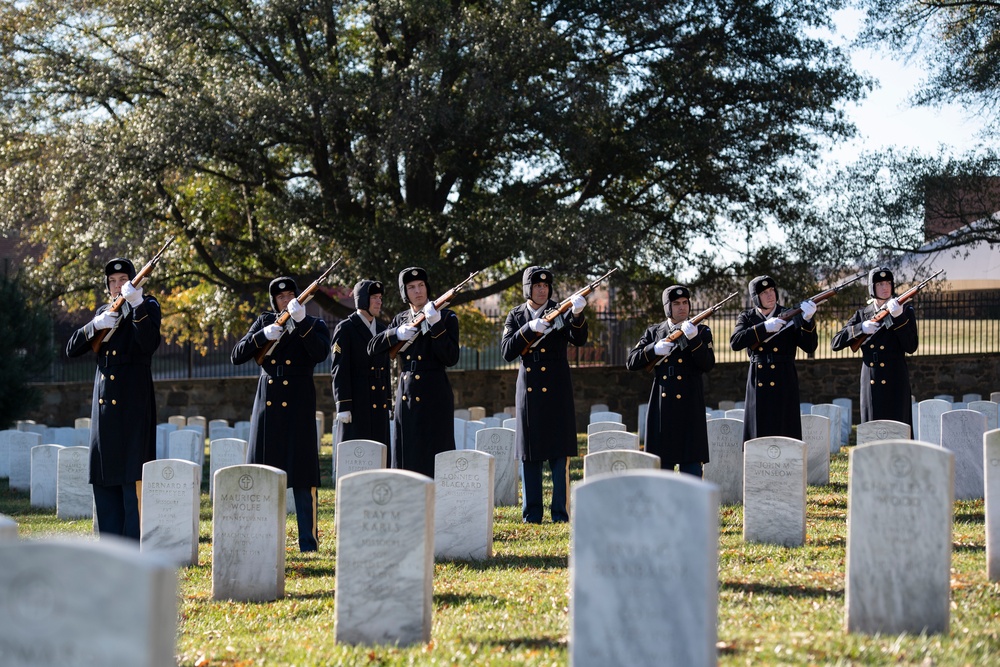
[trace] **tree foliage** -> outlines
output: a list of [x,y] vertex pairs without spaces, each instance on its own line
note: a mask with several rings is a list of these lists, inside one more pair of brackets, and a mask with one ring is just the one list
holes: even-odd
[[40,380],[40,374],[48,370],[53,354],[51,341],[52,324],[44,309],[29,301],[17,280],[0,275],[0,303],[4,304],[4,317],[0,319],[0,338],[5,344],[4,354],[0,355],[0,373],[5,378],[0,387],[0,428],[12,428],[15,420],[21,418],[40,402],[41,394],[28,382]]
[[[843,53],[813,35],[841,3],[749,0],[651,3],[643,0],[447,0],[259,0],[21,0],[0,6],[0,122],[6,140],[0,148],[0,229],[22,229],[26,238],[46,247],[31,275],[46,298],[75,306],[94,305],[102,260],[123,253],[141,262],[169,235],[179,235],[155,280],[165,293],[166,333],[178,339],[241,330],[271,277],[286,273],[309,277],[343,253],[337,277],[343,285],[371,276],[392,284],[402,266],[425,265],[439,291],[483,266],[485,281],[459,298],[461,302],[515,286],[526,263],[542,263],[568,276],[583,276],[615,264],[625,277],[669,274],[684,265],[687,245],[695,238],[712,238],[720,226],[785,215],[799,205],[801,164],[814,156],[817,138],[844,136],[851,130],[836,105],[860,97],[864,82],[851,72]],[[320,305],[337,310],[324,294]]]

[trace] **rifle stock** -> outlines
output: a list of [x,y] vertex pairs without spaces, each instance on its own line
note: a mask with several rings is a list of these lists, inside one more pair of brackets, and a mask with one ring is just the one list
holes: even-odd
[[[557,306],[546,313],[540,318],[553,325],[558,318],[562,316],[572,308],[572,302],[575,297],[580,296],[586,297],[595,290],[597,286],[615,272],[618,268],[613,268],[607,273],[575,292],[569,297],[560,302]],[[548,332],[542,333],[535,332],[535,338],[527,343],[519,355],[524,356],[552,331],[550,328]]]
[[[723,300],[711,307],[703,311],[694,317],[689,319],[692,324],[696,325],[709,317],[719,310],[724,304],[738,295],[738,292],[733,292]],[[683,333],[679,326],[666,336],[664,340],[671,342],[676,342]],[[646,366],[644,370],[651,370],[668,358],[670,354],[659,356]]]
[[[300,304],[304,305],[311,300],[321,284],[325,281],[333,269],[342,259],[342,256],[336,260],[315,280],[298,295],[296,297]],[[254,357],[257,364],[261,366],[273,350],[274,346],[280,338],[268,342],[256,352]],[[274,324],[284,327],[290,317],[290,313],[285,308],[275,320]]]
[[[938,271],[920,283],[912,287],[896,298],[899,303],[903,304],[909,301],[933,279],[944,271],[943,269]],[[870,336],[866,334],[861,335],[850,343],[850,347],[852,351],[856,352]],[[880,322],[888,316],[889,312],[883,304],[871,319],[876,322]]]
[[[478,270],[469,274],[467,278],[447,291],[436,299],[434,302],[435,309],[439,311],[448,306],[458,292],[468,284],[482,270]],[[390,359],[395,359],[398,354],[408,348],[416,337],[406,341],[398,341],[390,347],[389,354]],[[421,310],[410,324],[418,327],[425,321],[426,317]],[[417,336],[421,335],[418,331]]]
[[[152,270],[160,260],[163,253],[172,243],[176,238],[175,236],[167,240],[161,248],[154,255],[136,274],[134,278],[130,281],[134,287],[141,287],[145,282]],[[91,345],[94,352],[98,352],[103,341],[113,329],[103,329],[96,332],[95,336],[91,341]],[[124,297],[119,294],[114,300],[108,310],[111,312],[119,312],[125,302]]]

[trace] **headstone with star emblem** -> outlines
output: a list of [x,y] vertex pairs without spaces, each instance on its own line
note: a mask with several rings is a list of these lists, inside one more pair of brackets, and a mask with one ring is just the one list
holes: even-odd
[[587,454],[593,454],[599,452],[610,450],[639,450],[639,439],[637,434],[630,433],[623,430],[610,430],[598,432],[588,435],[587,439],[588,445]]
[[515,439],[515,431],[508,428],[486,428],[476,432],[476,450],[491,454],[495,460],[494,483],[494,502],[496,506],[519,506],[518,498],[519,476],[519,462],[516,454]]
[[970,410],[951,410],[941,415],[942,440],[941,445],[955,454],[955,477],[954,482],[955,498],[959,500],[980,499],[984,497],[983,436],[986,431],[986,417],[978,412]]
[[212,598],[218,600],[251,601],[260,602],[283,598],[285,580],[286,472],[273,467],[254,464],[244,464],[220,469],[215,474],[213,505],[212,576]]
[[801,440],[778,436],[770,436],[749,440],[744,445],[744,514],[743,537],[746,542],[766,543],[791,547],[804,545],[806,533],[806,489],[807,485],[806,446]]
[[431,639],[434,554],[434,516],[435,494],[434,481],[424,475],[404,470],[354,472],[341,478],[336,497],[336,533],[335,642],[351,644],[396,644],[402,646],[427,642]]
[[183,566],[198,565],[200,496],[201,486],[201,467],[193,462],[169,459],[151,461],[144,464],[142,470],[140,538],[140,551],[157,555],[174,564]]
[[986,541],[987,574],[990,581],[1000,581],[1000,429],[994,429],[986,432],[983,437],[984,445],[985,505]]
[[225,467],[245,464],[248,447],[248,441],[233,437],[212,440],[209,445],[210,455],[209,488],[210,498],[214,492],[214,478],[217,471]]
[[718,492],[715,486],[695,477],[658,470],[629,470],[617,475],[597,475],[573,487],[570,563],[570,666],[575,667],[603,667],[607,665],[647,665],[697,667],[716,665],[718,586]]
[[467,449],[443,452],[435,455],[434,550],[437,559],[482,560],[492,557],[493,530],[495,458],[487,452]]
[[583,476],[585,480],[599,474],[610,473],[619,474],[628,470],[647,469],[660,469],[660,457],[649,453],[634,450],[614,449],[586,455],[583,460],[584,466]]
[[89,482],[89,473],[90,451],[85,447],[70,447],[61,449],[58,453],[57,468],[57,488],[56,492],[57,510],[57,518],[65,520],[93,517],[93,495],[92,486]]
[[[806,444],[807,458],[807,483],[811,485],[829,485],[831,420],[824,416],[816,414],[800,414],[802,437],[802,441]],[[839,413],[837,418],[839,423]]]
[[709,462],[705,463],[703,470],[703,480],[717,484],[720,492],[720,502],[727,505],[743,503],[743,480],[742,421],[730,418],[708,420],[706,427],[709,451]]
[[361,471],[385,469],[387,467],[388,449],[385,445],[376,441],[361,439],[343,441],[338,444],[336,451],[336,481],[338,486],[341,478],[346,475]]
[[882,440],[911,440],[910,425],[893,420],[873,420],[868,422],[864,422],[858,425],[856,436],[856,444],[860,445]]
[[947,633],[949,624],[953,506],[954,454],[944,448],[911,440],[890,440],[859,446],[850,452],[845,610],[847,631],[891,636],[903,633]]

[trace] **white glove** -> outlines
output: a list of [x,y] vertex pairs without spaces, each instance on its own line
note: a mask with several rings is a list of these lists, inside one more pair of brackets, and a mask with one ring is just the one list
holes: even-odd
[[267,340],[273,341],[279,339],[285,329],[280,325],[272,323],[272,324],[266,326],[262,329]]
[[423,311],[426,321],[432,326],[436,324],[441,318],[439,311],[437,310],[433,301],[428,301],[426,305],[424,306]]
[[654,344],[653,350],[656,355],[661,356],[668,356],[672,351],[676,345],[672,342],[670,342],[665,339],[661,339]]
[[800,303],[799,307],[802,312],[803,318],[807,321],[811,321],[817,309],[817,305],[811,300],[807,300]]
[[306,317],[306,308],[296,298],[292,298],[286,305],[286,309],[293,321],[300,322]]
[[690,340],[694,339],[698,334],[698,327],[692,323],[688,320],[684,320],[680,325],[681,330],[687,339]]
[[97,315],[92,322],[95,329],[96,330],[112,329],[116,324],[119,313],[116,311],[107,310]]
[[142,303],[143,297],[143,291],[141,287],[137,288],[132,285],[131,281],[128,281],[123,284],[121,291],[122,296],[134,309]]
[[899,303],[896,298],[892,298],[885,304],[891,316],[895,318],[900,316],[903,312],[903,305]]
[[551,324],[545,320],[541,318],[536,318],[528,322],[528,326],[530,330],[536,333],[544,333],[551,328]]
[[405,341],[410,340],[416,336],[418,329],[410,324],[403,324],[396,328],[396,336],[398,340]]
[[872,320],[866,320],[861,325],[863,333],[870,336],[876,332],[880,328],[880,323],[876,322]]
[[336,416],[337,421],[345,424],[350,423],[352,419],[352,415],[351,411],[345,411],[343,412],[338,412]]
[[572,306],[572,311],[573,315],[579,315],[583,311],[587,304],[586,298],[581,295],[574,295],[571,300]]
[[764,323],[765,328],[768,333],[774,333],[780,331],[786,323],[786,321],[780,318],[772,317],[767,319]]

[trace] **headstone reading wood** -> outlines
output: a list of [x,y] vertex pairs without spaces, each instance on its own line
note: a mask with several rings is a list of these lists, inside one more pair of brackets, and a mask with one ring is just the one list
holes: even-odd
[[35,433],[23,431],[2,431],[0,438],[6,438],[8,453],[8,466],[9,488],[14,491],[30,492],[31,460],[31,448],[42,444],[41,436]]
[[514,430],[503,428],[488,428],[477,431],[476,450],[490,454],[494,457],[494,506],[518,506],[519,462],[516,455],[515,434]]
[[941,415],[952,409],[951,401],[939,399],[931,399],[918,402],[919,440],[941,446]]
[[845,611],[845,625],[849,632],[892,636],[904,633],[948,633],[954,458],[952,453],[940,447],[913,441],[886,441],[859,446],[850,453]]
[[707,423],[707,429],[709,452],[709,462],[703,466],[703,479],[718,485],[720,493],[720,503],[725,504],[741,504],[743,500],[743,480],[742,421],[725,418],[712,420]]
[[56,496],[58,464],[58,452],[65,447],[59,445],[47,444],[33,447],[30,454],[31,458],[30,505],[37,508],[56,508],[57,500]]
[[339,489],[339,480],[346,475],[362,471],[387,469],[388,455],[388,449],[384,444],[374,441],[361,439],[342,441],[337,448],[336,484]]
[[210,442],[210,458],[209,487],[210,499],[214,495],[214,477],[216,472],[225,467],[245,464],[248,448],[247,441],[236,438],[221,438]]
[[626,431],[626,428],[624,424],[619,422],[593,422],[587,425],[587,436],[600,432],[612,430],[615,431]]
[[198,565],[201,467],[189,461],[165,459],[147,462],[143,465],[142,474],[140,537],[140,551],[156,555],[172,563],[182,566]]
[[987,575],[990,581],[1000,581],[1000,430],[995,429],[985,432],[984,437],[985,504],[986,545]]
[[254,601],[261,602],[283,598],[285,578],[286,473],[274,467],[250,464],[221,468],[215,475],[215,493],[213,501],[212,596],[214,600]]
[[989,401],[973,401],[968,404],[968,409],[979,412],[985,416],[987,421],[987,430],[992,430],[1000,427],[1000,404]]
[[716,665],[718,586],[718,493],[714,486],[691,476],[651,470],[634,470],[615,475],[599,475],[573,488],[573,508],[570,557],[570,667],[605,667],[609,665],[642,665],[704,667]]
[[955,454],[954,463],[955,472],[954,481],[954,498],[960,500],[978,499],[984,497],[984,474],[982,452],[983,435],[986,431],[986,417],[980,413],[969,410],[953,410],[944,413],[941,417],[942,431],[942,446]]
[[592,454],[603,451],[610,450],[638,450],[639,446],[638,435],[624,431],[610,430],[597,432],[587,436],[588,445],[587,454]]
[[807,458],[807,484],[824,486],[829,484],[830,454],[831,450],[829,442],[831,435],[830,419],[824,416],[816,414],[800,415],[803,442],[806,444]]
[[351,644],[390,644],[402,646],[428,642],[431,636],[434,551],[434,482],[426,476],[403,470],[356,472],[341,478],[336,497],[336,535],[335,642]]
[[874,441],[885,440],[907,440],[911,439],[909,425],[904,423],[892,420],[874,420],[859,424],[857,428],[857,445],[867,444]]
[[592,424],[599,422],[612,422],[623,423],[623,415],[620,413],[612,411],[603,411],[601,412],[593,412],[590,414],[589,423]]
[[443,452],[435,455],[434,546],[435,557],[440,559],[483,560],[492,557],[494,498],[493,494],[495,463],[493,456],[483,451],[468,450]]
[[89,482],[89,469],[90,453],[89,448],[80,447],[63,448],[58,452],[57,471],[57,518],[65,520],[93,517],[93,493],[92,486]]
[[790,546],[801,546],[806,540],[806,498],[807,474],[804,443],[796,439],[784,437],[764,437],[750,440],[744,444],[744,521],[743,536],[745,541]]
[[659,456],[640,451],[619,449],[617,450],[608,450],[586,455],[583,460],[584,464],[584,480],[591,478],[596,475],[608,473],[619,474],[629,470],[660,469],[661,460]]

